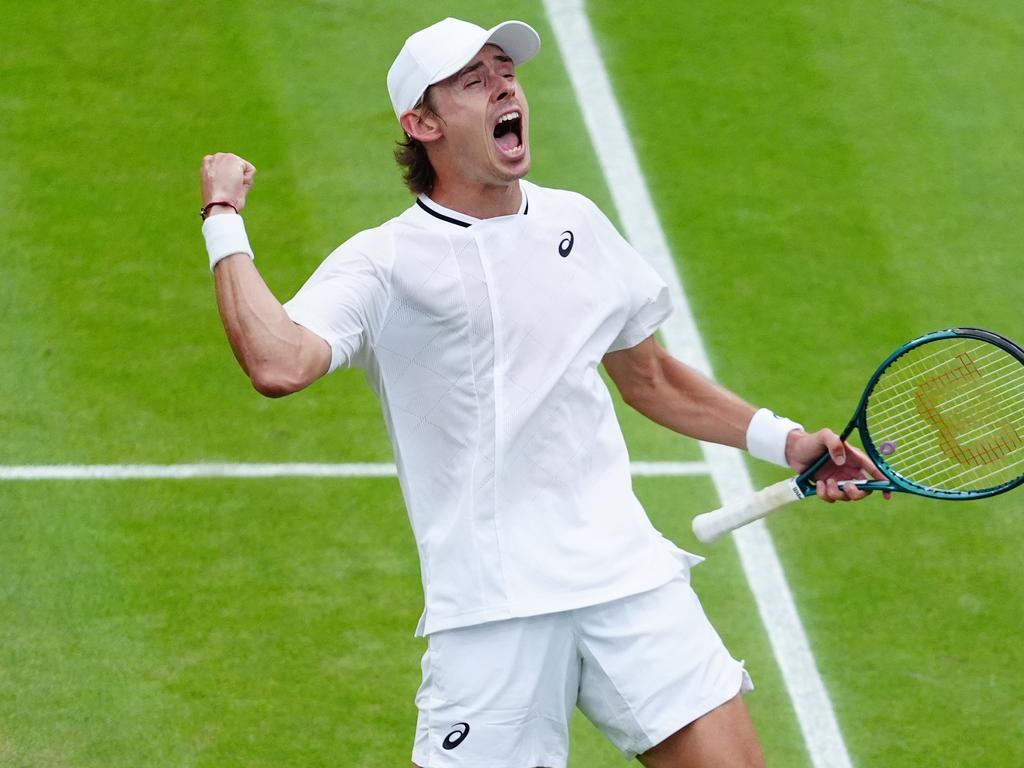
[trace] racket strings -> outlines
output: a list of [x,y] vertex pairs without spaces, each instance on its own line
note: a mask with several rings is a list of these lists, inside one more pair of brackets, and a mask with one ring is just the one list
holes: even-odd
[[[919,404],[923,385],[907,386],[919,380],[919,376],[911,380],[904,377],[897,381],[876,387],[871,396],[870,407],[878,422],[884,422],[887,418],[897,421],[906,421],[908,408]],[[999,366],[984,370],[984,391],[986,395],[990,392],[999,396],[1012,395],[1024,387],[1024,367],[1011,356],[1003,355],[988,355],[987,359],[1002,358],[1004,363]],[[978,400],[983,387],[975,385],[962,391],[941,404],[947,410],[957,407],[972,400]],[[937,366],[925,370],[921,374],[935,371]],[[999,386],[1004,391],[994,392]],[[879,397],[878,394],[887,394],[887,397]],[[995,398],[985,397],[995,402]],[[933,410],[935,405],[929,404]]]
[[958,397],[940,404],[939,409],[928,413],[924,418],[892,422],[882,419],[877,422],[876,433],[885,435],[894,444],[912,444],[916,441],[926,440],[937,432],[942,438],[937,444],[948,447],[954,444],[968,444],[999,434],[998,442],[1002,450],[1012,450],[1020,444],[1020,431],[1024,424],[1024,418],[1007,408],[1008,398],[1020,401],[1023,385],[998,392],[998,398],[994,399],[990,396]]
[[[950,477],[959,478],[965,477],[972,471],[976,471],[996,463],[1021,447],[1021,441],[994,430],[990,434],[994,439],[992,443],[983,443],[980,449],[970,452],[961,451],[958,455],[958,460],[965,468],[959,473]],[[949,456],[949,449],[944,450],[940,447],[921,457],[918,461],[905,463],[900,466],[901,474],[915,477],[919,481],[924,483],[942,473],[925,474],[927,470],[943,458]],[[1024,452],[1011,463],[1001,465],[1005,467],[1024,466]]]
[[[988,488],[996,486],[1013,479],[1021,474],[1024,470],[1024,457],[1020,457],[1010,464],[1003,467],[997,468],[985,474],[977,475],[976,473],[971,479],[973,487],[980,488]],[[921,485],[930,485],[928,476],[921,479]],[[1010,477],[1006,479],[1006,470],[1016,468],[1010,473]]]
[[[906,403],[913,400],[915,389],[907,386],[912,377],[915,382],[928,374],[937,372],[950,363],[949,356],[934,353],[928,357],[941,357],[942,359],[927,367],[915,368],[912,372],[908,369],[898,372],[899,376],[893,381],[886,380],[897,376],[897,372],[882,376],[872,391],[871,401],[877,407],[887,407],[891,404]],[[1012,371],[1021,367],[1021,363],[1000,349],[993,352],[981,355],[972,367],[979,372],[983,369],[979,365],[991,360],[1002,360],[1001,369]]]
[[[968,397],[959,397],[948,401],[948,407],[953,408],[965,407],[972,408],[972,416],[977,416],[976,421],[990,421],[998,417],[999,412],[1009,413],[1006,402],[1024,398],[1024,379],[998,392],[999,400],[978,396],[977,392]],[[879,430],[884,430],[891,440],[913,438],[923,433],[932,431],[935,427],[926,419],[907,420],[901,411],[888,421],[883,417],[874,422]],[[979,424],[979,426],[961,434],[965,437],[980,429],[984,429],[985,424]],[[1024,420],[1024,413],[1018,415]]]
[[902,475],[921,485],[940,486],[949,490],[966,490],[983,481],[990,480],[998,474],[1005,475],[1004,479],[994,484],[999,484],[1018,476],[1024,468],[1024,452],[1020,452],[1012,461],[1007,458],[1018,451],[1021,446],[1020,440],[994,431],[990,433],[993,438],[991,443],[982,442],[979,446],[966,449],[940,445],[921,455],[919,461],[905,462],[895,462],[889,459],[889,464]]
[[[940,403],[925,402],[926,420],[928,415],[941,418],[938,411],[956,411],[975,404],[980,403],[1006,410],[1012,409],[1015,401],[1019,400],[1021,392],[1024,392],[1024,367],[1012,358],[1010,363],[987,371],[985,379],[957,393]],[[915,393],[907,393],[905,385],[900,396],[889,397],[882,408],[876,401],[872,403],[873,411],[877,416],[879,424],[889,419],[897,421],[906,420],[906,413],[912,405],[918,412],[921,404],[920,385]]]
[[[1021,375],[1024,370],[1020,364],[1013,360],[1011,364],[986,372],[984,381],[976,383],[968,389],[965,384],[961,391],[941,403],[944,410],[951,410],[973,399],[977,399],[980,390],[994,398],[1010,397],[1011,401],[1024,386],[1024,379]],[[925,398],[920,391],[909,392],[904,391],[889,398],[883,403],[874,403],[875,410],[883,415],[890,414],[897,418],[909,408],[919,409],[924,405],[926,410],[934,411],[936,404]]]
[[[1020,430],[1016,429],[1017,424],[1010,422],[1010,424],[1004,424],[996,428],[990,428],[983,432],[976,429],[968,433],[959,434],[958,438],[961,443],[974,442],[981,442],[991,437],[998,451],[1002,453],[1012,452],[1021,446]],[[928,464],[942,453],[942,442],[937,442],[932,450],[918,454],[915,461],[904,462],[902,466],[906,471],[911,472]],[[1006,427],[1011,425],[1015,428],[1011,431]],[[1020,426],[1024,427],[1024,422]]]
[[957,473],[937,472],[930,475],[924,475],[914,479],[918,484],[929,487],[941,487],[948,490],[972,490],[988,488],[1000,485],[1019,476],[1024,470],[1024,455],[1007,464],[992,468],[986,473],[981,473],[980,468],[974,468]]
[[868,398],[866,417],[870,438],[892,469],[915,484],[951,491],[983,490],[1014,480],[1024,472],[1024,365],[1014,356],[995,345],[978,339],[937,340],[917,347],[891,362],[877,381]]
[[[1012,421],[1004,420],[991,427],[971,430],[967,435],[948,428],[938,429],[931,424],[914,436],[916,442],[910,442],[904,437],[899,444],[901,456],[896,459],[888,458],[890,465],[898,472],[923,484],[950,486],[954,489],[963,489],[974,483],[993,478],[992,465],[1004,474],[1004,482],[1017,476],[1020,453],[1011,464],[1007,458],[1021,447],[1020,425]],[[882,453],[894,453],[893,442],[888,440],[889,450]],[[981,471],[987,466],[990,471]]]

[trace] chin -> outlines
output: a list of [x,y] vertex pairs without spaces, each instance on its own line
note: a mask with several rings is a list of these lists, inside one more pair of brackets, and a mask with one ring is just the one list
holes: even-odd
[[531,165],[531,156],[528,148],[524,148],[522,156],[518,158],[514,159],[503,156],[500,159],[498,165],[501,174],[510,181],[517,180],[526,176],[530,169]]

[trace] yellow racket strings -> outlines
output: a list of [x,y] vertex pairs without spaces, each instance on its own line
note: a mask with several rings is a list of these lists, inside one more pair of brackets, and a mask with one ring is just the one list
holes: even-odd
[[1024,365],[1015,356],[995,345],[973,338],[948,338],[925,343],[900,356],[883,372],[868,398],[866,415],[867,431],[879,454],[895,472],[917,485],[936,490],[957,491],[983,491],[1003,485],[1024,474]]

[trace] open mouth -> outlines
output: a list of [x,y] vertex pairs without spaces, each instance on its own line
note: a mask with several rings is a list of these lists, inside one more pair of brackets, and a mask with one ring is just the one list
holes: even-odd
[[522,114],[518,111],[512,111],[501,116],[494,127],[493,134],[495,141],[501,151],[507,154],[514,154],[522,150]]

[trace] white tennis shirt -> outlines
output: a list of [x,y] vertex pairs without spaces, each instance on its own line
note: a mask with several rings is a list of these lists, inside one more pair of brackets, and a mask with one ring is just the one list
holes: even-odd
[[598,366],[606,352],[632,347],[649,337],[671,312],[666,286],[592,202],[580,195],[521,182],[525,200],[519,214],[480,220],[443,208],[424,196],[397,218],[358,234],[334,251],[286,306],[289,316],[327,341],[332,349],[331,368],[360,367],[381,400],[419,553],[426,605],[417,634],[501,619],[561,611],[612,600],[661,586],[680,571],[681,561],[698,562],[655,531],[632,490],[627,449]]

